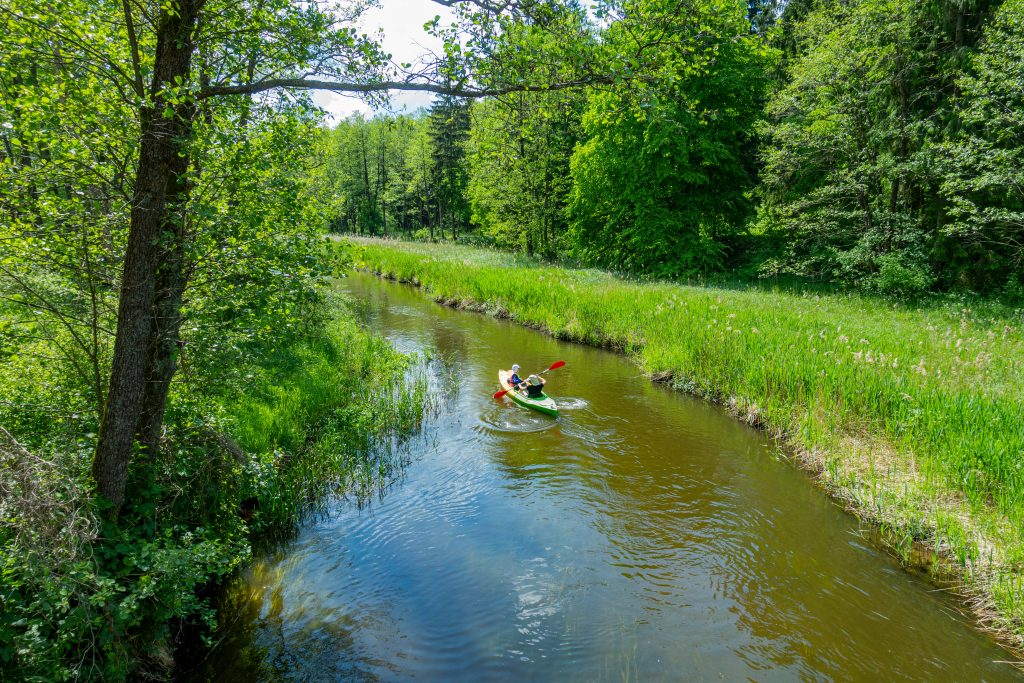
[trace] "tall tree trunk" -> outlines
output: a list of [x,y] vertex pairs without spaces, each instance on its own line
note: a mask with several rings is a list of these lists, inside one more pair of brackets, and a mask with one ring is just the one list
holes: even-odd
[[173,218],[169,219],[167,201],[175,196],[177,179],[175,172],[183,161],[185,143],[191,131],[191,120],[180,111],[172,108],[170,117],[164,114],[169,106],[165,89],[188,81],[193,50],[193,34],[203,0],[180,0],[170,11],[164,10],[160,15],[150,103],[141,110],[141,138],[138,170],[134,187],[129,233],[121,283],[116,336],[108,397],[92,469],[98,492],[112,504],[111,513],[116,515],[123,502],[133,444],[141,424],[149,360],[153,348],[154,318],[162,243],[173,244],[175,231]]
[[[166,403],[172,379],[177,370],[180,330],[183,321],[182,306],[187,281],[188,267],[186,260],[186,225],[183,211],[177,210],[187,202],[189,189],[186,182],[189,158],[178,154],[172,165],[172,180],[166,200],[165,238],[173,235],[160,255],[155,274],[154,304],[152,311],[152,329],[145,374],[145,383],[139,439],[143,447],[152,452],[158,449]],[[182,117],[190,126],[193,112],[183,113]]]

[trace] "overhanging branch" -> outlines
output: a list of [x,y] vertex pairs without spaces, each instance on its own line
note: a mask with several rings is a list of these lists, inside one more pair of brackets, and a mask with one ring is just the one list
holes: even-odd
[[589,78],[542,84],[515,84],[493,87],[475,87],[463,85],[449,85],[429,82],[385,81],[365,83],[350,83],[297,78],[293,79],[269,79],[249,84],[211,86],[200,90],[195,97],[200,100],[214,97],[232,95],[251,95],[276,89],[320,90],[349,93],[371,93],[391,90],[429,92],[467,98],[478,98],[503,95],[518,92],[539,92],[569,89],[611,83],[613,79],[609,76],[597,75]]

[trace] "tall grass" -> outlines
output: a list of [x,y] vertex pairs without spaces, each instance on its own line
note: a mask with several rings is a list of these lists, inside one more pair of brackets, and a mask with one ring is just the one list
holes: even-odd
[[476,302],[507,313],[523,324],[541,327],[560,338],[609,347],[628,353],[651,375],[670,378],[681,388],[728,403],[742,416],[780,433],[817,463],[825,475],[865,512],[918,540],[927,537],[954,552],[966,571],[993,587],[1006,623],[1021,631],[1021,594],[1006,587],[1021,585],[1017,572],[1024,557],[1024,338],[1021,333],[1022,314],[990,305],[946,302],[920,307],[854,295],[723,289],[668,283],[635,283],[599,271],[549,267],[521,257],[465,247],[362,241],[362,259],[369,268],[389,276],[419,283],[436,299]]
[[[400,442],[417,428],[432,401],[422,363],[393,349],[384,338],[369,334],[358,326],[348,310],[329,322],[322,335],[271,353],[252,373],[251,387],[227,407],[227,422],[240,447],[251,456],[247,464],[250,496],[259,499],[258,525],[291,524],[310,508],[322,504],[333,490],[365,494],[371,487],[384,484],[400,458]],[[333,303],[334,310],[344,310],[344,304],[337,297]]]

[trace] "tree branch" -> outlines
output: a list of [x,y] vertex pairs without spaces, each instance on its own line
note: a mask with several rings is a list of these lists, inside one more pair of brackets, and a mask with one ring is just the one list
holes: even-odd
[[510,9],[514,8],[518,9],[519,2],[512,0],[507,0],[503,2],[494,2],[486,0],[431,0],[435,3],[449,8],[453,8],[461,4],[471,4],[479,8],[494,14],[500,14]]
[[516,92],[537,92],[561,90],[612,83],[612,76],[596,75],[589,78],[572,80],[550,84],[522,84],[494,87],[475,87],[457,84],[449,85],[428,82],[384,81],[365,83],[349,83],[298,78],[289,79],[285,78],[269,79],[249,84],[213,86],[200,90],[195,97],[200,100],[218,96],[235,95],[251,95],[275,89],[284,88],[354,93],[371,93],[392,90],[429,92],[467,98],[479,98],[504,95]]
[[134,87],[137,95],[140,99],[145,97],[145,90],[141,70],[141,63],[136,32],[132,15],[129,0],[123,0],[123,9],[126,25],[126,29],[131,53],[134,81]]

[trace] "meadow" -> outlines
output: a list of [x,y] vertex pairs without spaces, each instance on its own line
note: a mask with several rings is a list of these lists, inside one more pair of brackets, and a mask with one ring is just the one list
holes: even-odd
[[653,378],[726,405],[734,414],[781,437],[793,458],[819,475],[820,482],[847,506],[882,529],[888,542],[908,560],[924,557],[935,574],[954,578],[987,626],[997,629],[1018,645],[1024,642],[1024,347],[1022,312],[989,302],[950,298],[916,304],[850,294],[825,294],[759,287],[738,289],[628,280],[605,272],[547,265],[523,256],[463,246],[360,240],[362,266],[387,277],[415,283],[440,302],[485,310],[543,330],[559,338],[622,351]]

